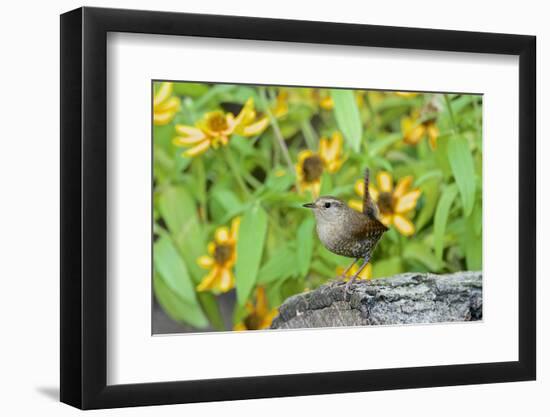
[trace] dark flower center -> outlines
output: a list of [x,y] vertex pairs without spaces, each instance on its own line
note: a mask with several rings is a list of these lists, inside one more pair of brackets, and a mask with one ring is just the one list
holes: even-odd
[[208,125],[209,129],[216,132],[220,132],[226,130],[228,127],[227,121],[223,114],[221,112],[217,113],[211,115],[208,120]]
[[260,327],[262,320],[262,319],[258,314],[254,313],[251,314],[245,318],[244,323],[247,329],[250,330],[258,330]]
[[215,248],[214,254],[214,258],[217,264],[223,264],[227,262],[230,258],[232,254],[232,247],[228,245],[222,244],[217,244]]
[[377,203],[381,213],[387,214],[388,213],[392,213],[393,211],[393,197],[391,193],[387,192],[382,192],[379,196]]
[[323,172],[323,162],[319,155],[313,155],[306,158],[303,162],[303,166],[304,178],[306,182],[313,182],[318,180],[321,176]]

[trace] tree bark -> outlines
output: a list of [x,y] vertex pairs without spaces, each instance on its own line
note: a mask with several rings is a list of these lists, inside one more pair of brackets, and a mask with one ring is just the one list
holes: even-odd
[[345,282],[333,282],[322,286],[312,291],[290,297],[279,307],[279,315],[274,319],[271,328],[280,329],[405,324],[452,322],[482,320],[482,273],[465,271],[446,275],[437,275],[426,273],[408,273],[387,278],[364,281],[358,281],[352,286],[350,295],[345,296]]

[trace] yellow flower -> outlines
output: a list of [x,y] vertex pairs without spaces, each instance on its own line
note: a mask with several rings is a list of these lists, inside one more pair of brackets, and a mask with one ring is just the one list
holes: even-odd
[[323,110],[332,110],[334,106],[334,103],[329,91],[325,89],[311,89],[310,92],[311,98],[315,104],[319,105]]
[[301,151],[298,156],[298,161],[296,165],[296,170],[299,188],[301,192],[309,190],[315,198],[319,195],[321,183],[321,176],[325,170],[330,173],[334,173],[338,171],[344,161],[342,156],[343,144],[343,138],[340,132],[334,132],[330,139],[325,137],[320,139],[319,152],[308,150]]
[[[397,185],[393,189],[393,180],[390,173],[383,171],[377,175],[377,179],[378,189],[373,183],[369,184],[369,191],[373,199],[377,204],[380,211],[380,220],[384,225],[389,226],[393,224],[399,232],[405,236],[409,236],[415,233],[415,229],[414,224],[410,221],[408,217],[415,208],[421,193],[419,189],[409,190],[413,180],[412,176],[408,176],[403,178],[398,181]],[[363,197],[364,193],[364,185],[363,180],[358,180],[355,185],[355,190],[358,195]],[[362,211],[362,201],[356,200],[349,200],[349,206],[359,211]]]
[[180,107],[180,99],[172,95],[173,89],[173,82],[162,82],[159,88],[153,98],[153,117],[154,125],[166,125],[172,121]]
[[254,106],[254,102],[252,98],[249,98],[241,110],[235,121],[235,128],[234,132],[239,135],[247,137],[256,136],[263,132],[267,127],[269,123],[269,118],[265,116],[258,118]]
[[256,291],[256,303],[254,304],[250,302],[247,303],[246,308],[248,314],[242,321],[234,326],[234,330],[238,331],[247,330],[260,330],[269,328],[273,319],[278,315],[278,309],[273,309],[269,310],[264,287],[258,287]]
[[288,113],[289,108],[288,103],[289,93],[285,90],[281,90],[278,94],[276,98],[275,104],[272,108],[272,113],[274,117],[279,118],[286,116]]
[[333,133],[331,138],[323,137],[320,139],[319,148],[319,152],[324,162],[324,165],[327,171],[332,174],[338,172],[344,161],[344,158],[342,157],[343,143],[343,135],[337,131]]
[[233,219],[230,229],[226,227],[220,227],[216,229],[214,241],[208,244],[208,255],[201,256],[197,260],[198,265],[203,268],[209,270],[208,274],[203,278],[201,282],[197,287],[197,291],[206,291],[211,290],[224,293],[235,287],[235,278],[233,272],[233,267],[237,259],[236,246],[240,221],[239,217]]
[[430,147],[434,150],[437,146],[437,140],[439,136],[439,130],[436,125],[435,119],[430,119],[420,123],[419,120],[419,113],[414,111],[412,115],[404,117],[401,121],[401,126],[404,142],[411,145],[417,145],[422,138],[427,134],[428,136]]
[[205,114],[202,119],[193,126],[183,125],[178,124],[175,128],[178,135],[173,139],[173,143],[177,146],[190,148],[182,155],[190,157],[196,156],[206,152],[210,147],[217,149],[218,147],[227,145],[232,134],[236,134],[247,137],[258,135],[267,127],[269,120],[265,116],[257,119],[253,99],[249,98],[236,118],[232,113],[225,113],[222,111],[214,111]]
[[[364,280],[368,280],[372,279],[372,266],[370,262],[361,272],[356,279]],[[345,277],[345,281],[347,281],[356,274],[359,268],[358,264],[354,264],[347,273]],[[345,269],[344,267],[336,267],[336,275],[341,276]]]
[[399,91],[401,92],[395,92],[395,94],[401,97],[406,98],[412,98],[416,97],[419,93],[411,92],[403,92]]

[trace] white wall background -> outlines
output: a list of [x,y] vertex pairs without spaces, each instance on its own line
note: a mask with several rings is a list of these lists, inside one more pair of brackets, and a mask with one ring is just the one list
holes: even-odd
[[[55,2],[4,2],[0,25],[1,58],[0,135],[0,182],[1,280],[0,313],[1,333],[0,354],[0,409],[2,415],[75,415],[78,411],[57,402],[58,391],[59,213],[59,14],[83,4],[76,1],[63,0]],[[550,56],[550,33],[544,1],[526,0],[508,5],[503,2],[462,0],[453,2],[396,0],[389,2],[359,2],[351,0],[320,2],[233,0],[203,0],[199,2],[126,0],[117,2],[88,0],[85,5],[318,20],[449,29],[533,34],[538,36],[538,208],[540,214],[550,210],[550,197],[543,186],[550,180],[550,166],[542,164],[549,151],[549,145],[542,140],[550,131],[541,118],[548,110],[550,87],[542,75],[548,72]],[[452,416],[475,415],[548,415],[550,408],[546,395],[550,388],[550,362],[548,356],[550,344],[550,303],[544,301],[550,290],[548,278],[550,268],[543,258],[550,247],[550,219],[539,214],[538,231],[539,278],[538,293],[538,381],[534,382],[291,398],[100,411],[93,415],[147,415],[240,416],[249,415],[276,416],[301,412],[323,416],[360,412],[365,415]],[[339,354],[345,354],[347,347],[343,346]]]

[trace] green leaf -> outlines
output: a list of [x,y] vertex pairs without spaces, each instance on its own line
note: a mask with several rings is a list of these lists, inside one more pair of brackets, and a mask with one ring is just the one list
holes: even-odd
[[212,325],[216,330],[225,330],[225,327],[221,312],[215,297],[212,293],[205,292],[198,293],[198,297],[200,304],[208,319]]
[[434,213],[438,203],[439,192],[439,188],[440,180],[432,178],[430,180],[425,182],[420,186],[424,200],[424,204],[421,209],[417,217],[416,222],[416,228],[417,232],[427,225]]
[[481,205],[477,204],[471,215],[466,220],[463,235],[463,248],[466,258],[466,263],[468,270],[480,270],[482,267],[482,231],[479,229],[482,221],[482,214]]
[[175,135],[174,127],[171,123],[166,125],[159,126],[155,125],[153,128],[153,132],[154,144],[160,146],[166,153],[171,154],[173,150],[172,139]]
[[310,267],[313,250],[313,231],[315,224],[314,216],[308,216],[299,227],[297,233],[297,246],[296,250],[297,258],[300,274],[302,276],[306,276]]
[[176,294],[170,288],[158,274],[154,274],[153,281],[153,289],[157,300],[164,310],[173,320],[186,323],[198,328],[208,328],[208,321],[201,310],[196,303],[189,303],[185,301]]
[[417,261],[421,263],[427,267],[431,272],[437,272],[441,269],[443,265],[440,259],[436,257],[430,249],[426,245],[421,242],[411,242],[403,249],[403,257],[408,260],[412,260]]
[[154,245],[154,265],[156,274],[156,280],[154,284],[155,293],[160,303],[171,317],[179,321],[184,321],[196,327],[205,327],[209,324],[202,310],[196,295],[193,283],[187,270],[185,263],[168,236],[164,235],[157,240]]
[[372,265],[373,269],[373,278],[379,278],[391,276],[399,273],[403,272],[402,260],[398,257],[393,257],[374,262]]
[[475,170],[472,155],[467,140],[461,137],[456,137],[450,139],[448,146],[448,156],[452,171],[460,193],[464,212],[466,216],[470,215],[474,206],[476,185],[475,184]]
[[453,202],[458,192],[458,191],[455,185],[451,185],[444,190],[440,199],[434,217],[434,249],[436,258],[440,260],[442,259],[444,244],[444,235],[449,213]]
[[327,172],[322,173],[321,182],[320,194],[323,195],[332,194],[332,189],[333,187],[331,175]]
[[189,303],[196,303],[197,301],[193,283],[190,278],[188,271],[184,262],[168,236],[162,236],[154,243],[154,265],[155,269],[164,280],[168,287],[176,293],[180,298]]
[[381,138],[378,138],[373,141],[369,143],[369,156],[373,157],[378,155],[395,143],[401,141],[403,137],[401,133],[393,133],[385,136]]
[[355,96],[352,90],[336,89],[330,89],[334,104],[334,112],[338,126],[348,144],[355,152],[359,152],[362,138],[362,124]]
[[217,97],[217,96],[225,94],[233,90],[237,87],[236,85],[226,84],[219,84],[210,88],[208,92],[198,98],[195,104],[197,108],[204,106]]
[[333,278],[337,275],[336,274],[335,270],[330,268],[323,263],[319,260],[314,260],[311,265],[311,270],[314,271],[318,274],[326,278]]
[[416,186],[420,186],[425,183],[428,182],[435,180],[438,180],[438,182],[442,179],[443,175],[441,171],[439,170],[432,170],[425,173],[417,178],[414,183]]
[[162,189],[159,198],[159,210],[170,231],[195,283],[199,283],[205,272],[196,263],[196,259],[202,255],[205,249],[204,237],[202,232],[202,228],[198,218],[197,207],[193,199],[184,187],[178,186],[170,186]]
[[191,165],[191,174],[193,177],[193,185],[192,189],[196,199],[202,202],[205,202],[207,197],[206,188],[206,174],[203,160],[200,158],[193,158]]
[[286,245],[284,245],[271,253],[267,261],[260,270],[258,276],[259,276],[258,283],[264,285],[276,281],[282,280],[294,275],[297,274],[296,259],[296,251]]
[[201,96],[208,92],[209,88],[206,84],[185,82],[175,82],[174,85],[174,93],[178,95],[193,97],[193,98]]
[[235,268],[236,277],[237,299],[240,306],[245,304],[256,282],[263,251],[267,229],[267,215],[260,205],[255,205],[244,213],[239,228],[239,236],[237,244],[237,260]]
[[242,204],[240,200],[236,194],[232,191],[226,188],[216,188],[211,194],[211,198],[215,201],[223,208],[224,212],[229,213],[233,212],[241,208]]

